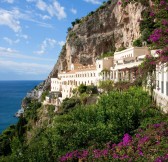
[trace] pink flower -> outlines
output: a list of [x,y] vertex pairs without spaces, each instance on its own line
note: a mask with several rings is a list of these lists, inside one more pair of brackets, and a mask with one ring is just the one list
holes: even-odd
[[150,16],[153,17],[155,16],[155,13],[151,12],[150,11]]
[[125,134],[123,138],[123,145],[126,146],[132,141],[132,138],[129,134]]
[[160,6],[161,4],[162,6],[166,4],[167,3],[163,0],[161,0],[160,2]]
[[167,24],[168,26],[168,21],[164,19],[163,21],[162,19],[162,24],[166,26]]
[[121,5],[123,3],[119,1],[118,4],[119,5]]

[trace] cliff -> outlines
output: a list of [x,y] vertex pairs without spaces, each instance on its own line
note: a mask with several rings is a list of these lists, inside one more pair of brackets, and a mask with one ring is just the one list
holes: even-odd
[[65,70],[69,69],[70,63],[94,64],[96,59],[97,58],[104,53],[109,52],[113,52],[122,48],[126,48],[131,46],[133,41],[140,37],[140,21],[142,18],[141,13],[147,8],[140,3],[136,2],[129,3],[125,8],[118,4],[118,0],[114,0],[113,2],[109,2],[105,3],[99,8],[94,12],[92,12],[88,15],[80,20],[73,27],[68,33],[65,46],[63,46],[62,50],[56,64],[47,79],[44,87],[46,88],[49,87],[50,79],[52,77],[56,77],[59,70]]

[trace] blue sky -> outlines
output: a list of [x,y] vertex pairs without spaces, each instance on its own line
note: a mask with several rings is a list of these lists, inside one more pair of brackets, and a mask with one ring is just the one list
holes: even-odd
[[91,11],[95,10],[101,5],[104,0],[0,0],[0,80],[45,80],[56,62],[62,47],[65,41],[67,33],[67,28],[71,26],[71,22],[78,18],[85,16]]

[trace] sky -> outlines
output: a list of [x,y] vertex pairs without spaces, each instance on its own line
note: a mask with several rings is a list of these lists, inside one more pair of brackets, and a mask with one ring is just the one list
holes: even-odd
[[104,0],[0,0],[0,80],[42,80],[46,79],[53,68],[56,62],[62,47],[65,43],[67,32],[68,27],[71,27],[71,22],[77,18],[81,18],[85,16],[90,12],[95,10],[101,5]]

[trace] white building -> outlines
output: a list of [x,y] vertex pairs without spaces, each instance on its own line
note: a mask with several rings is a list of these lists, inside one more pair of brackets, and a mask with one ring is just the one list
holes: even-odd
[[134,79],[134,74],[129,70],[138,67],[143,61],[147,54],[148,56],[150,53],[147,47],[133,47],[119,52],[115,52],[114,55],[114,65],[115,66],[111,67],[111,72],[110,76],[111,80],[114,80],[114,82],[123,81],[133,81]]
[[168,68],[166,64],[161,64],[161,63],[156,66],[156,87],[154,91],[154,97],[156,101],[157,105],[159,105],[162,109],[164,112],[168,112]]
[[128,74],[128,72],[122,71],[126,68],[129,68],[136,67],[141,64],[146,55],[149,54],[148,48],[146,47],[133,47],[119,52],[115,52],[113,57],[108,57],[101,59],[96,60],[96,64],[94,65],[83,66],[82,64],[73,64],[69,65],[70,69],[69,71],[63,71],[58,73],[58,78],[51,78],[51,92],[61,92],[62,96],[60,99],[61,100],[65,99],[67,97],[72,97],[72,90],[80,85],[80,84],[91,85],[91,84],[96,85],[100,82],[99,81],[111,79],[117,82],[121,80],[126,80],[130,81],[132,76],[131,75],[133,74]]
[[72,90],[82,84],[87,85],[97,85],[99,81],[100,80],[104,80],[105,78],[105,74],[100,74],[104,69],[109,70],[110,70],[110,68],[113,64],[113,57],[107,57],[109,58],[99,59],[101,60],[96,60],[96,65],[90,65],[84,66],[81,64],[71,64],[71,69],[68,71],[63,71],[58,73],[58,78],[51,78],[51,92],[61,92],[62,96],[60,99],[61,101],[67,97],[72,97],[73,93],[72,94]]
[[[63,101],[61,100],[65,99],[67,97],[72,97],[73,93],[72,92],[73,89],[77,87],[81,84],[89,85],[94,84],[92,85],[97,85],[99,81],[111,79],[115,82],[122,81],[128,81],[133,82],[135,78],[136,73],[134,72],[143,61],[147,54],[148,55],[152,54],[156,51],[149,51],[147,47],[133,47],[119,52],[115,52],[113,57],[109,57],[102,59],[96,60],[96,64],[94,65],[83,66],[82,64],[70,64],[69,67],[70,71],[63,71],[58,73],[58,78],[51,78],[51,93],[55,93],[56,99],[51,101],[58,105]],[[164,111],[167,109],[168,105],[168,68],[164,66],[159,65],[157,66],[156,75],[156,88],[154,91],[154,95],[157,102],[164,110]],[[61,94],[60,98],[57,94]],[[52,100],[49,97],[48,100]]]

